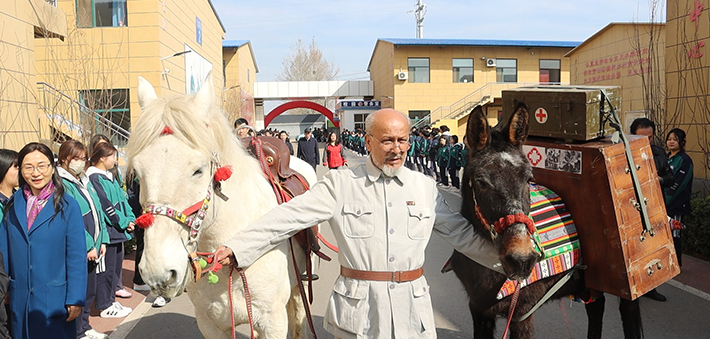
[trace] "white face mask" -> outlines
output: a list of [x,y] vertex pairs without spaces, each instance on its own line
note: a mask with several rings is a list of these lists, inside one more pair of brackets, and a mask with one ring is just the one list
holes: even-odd
[[68,167],[73,174],[77,175],[81,174],[84,170],[86,162],[82,160],[71,160],[71,161]]

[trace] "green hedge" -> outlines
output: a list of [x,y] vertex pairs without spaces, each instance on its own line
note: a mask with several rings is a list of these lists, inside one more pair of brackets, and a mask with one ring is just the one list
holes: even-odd
[[682,236],[683,248],[684,253],[706,259],[710,259],[710,197],[696,197],[691,200],[691,204],[693,212],[682,221],[687,226],[683,232]]

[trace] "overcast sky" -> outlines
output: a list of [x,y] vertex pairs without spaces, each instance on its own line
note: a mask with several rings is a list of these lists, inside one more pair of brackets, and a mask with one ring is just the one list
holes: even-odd
[[[259,70],[257,81],[273,81],[282,68],[281,62],[299,38],[308,42],[314,38],[328,60],[340,66],[339,80],[368,80],[367,66],[378,38],[415,38],[415,23],[413,10],[417,0],[290,0],[211,0],[226,29],[225,40],[251,40]],[[427,8],[424,24],[424,38],[442,38],[583,41],[611,22],[649,21],[649,0],[424,0]],[[665,6],[660,13],[660,21],[665,21]]]

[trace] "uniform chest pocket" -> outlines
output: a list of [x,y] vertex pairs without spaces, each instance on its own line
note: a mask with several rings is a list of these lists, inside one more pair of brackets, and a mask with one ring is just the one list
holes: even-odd
[[407,206],[408,210],[408,218],[407,231],[410,239],[419,240],[424,240],[429,238],[431,232],[432,224],[431,218],[432,216],[431,209],[420,206]]
[[374,226],[374,207],[372,204],[354,203],[345,203],[343,206],[343,225],[344,233],[347,237],[354,238],[367,238],[373,236],[375,227]]

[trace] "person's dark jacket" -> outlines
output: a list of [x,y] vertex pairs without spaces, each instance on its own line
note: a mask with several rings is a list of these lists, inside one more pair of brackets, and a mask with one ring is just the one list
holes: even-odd
[[672,171],[668,162],[668,158],[664,150],[660,147],[655,145],[651,145],[652,152],[658,176],[660,177],[661,188],[664,189],[671,187],[675,182],[674,176]]
[[291,143],[292,142],[285,141],[285,143],[290,152],[290,155],[294,155],[294,152],[293,147]]
[[297,157],[312,165],[313,168],[315,169],[320,160],[319,157],[318,147],[318,143],[316,139],[312,135],[311,138],[302,137],[298,142]]
[[681,216],[689,214],[692,211],[690,203],[691,198],[693,175],[693,162],[689,155],[684,151],[680,151],[679,153],[669,158],[669,163],[675,179],[675,183],[664,191],[666,204],[666,208],[668,216]]
[[9,285],[9,277],[5,271],[3,254],[0,251],[0,339],[10,338],[8,327],[8,317],[6,309],[6,305],[2,301],[7,293]]

